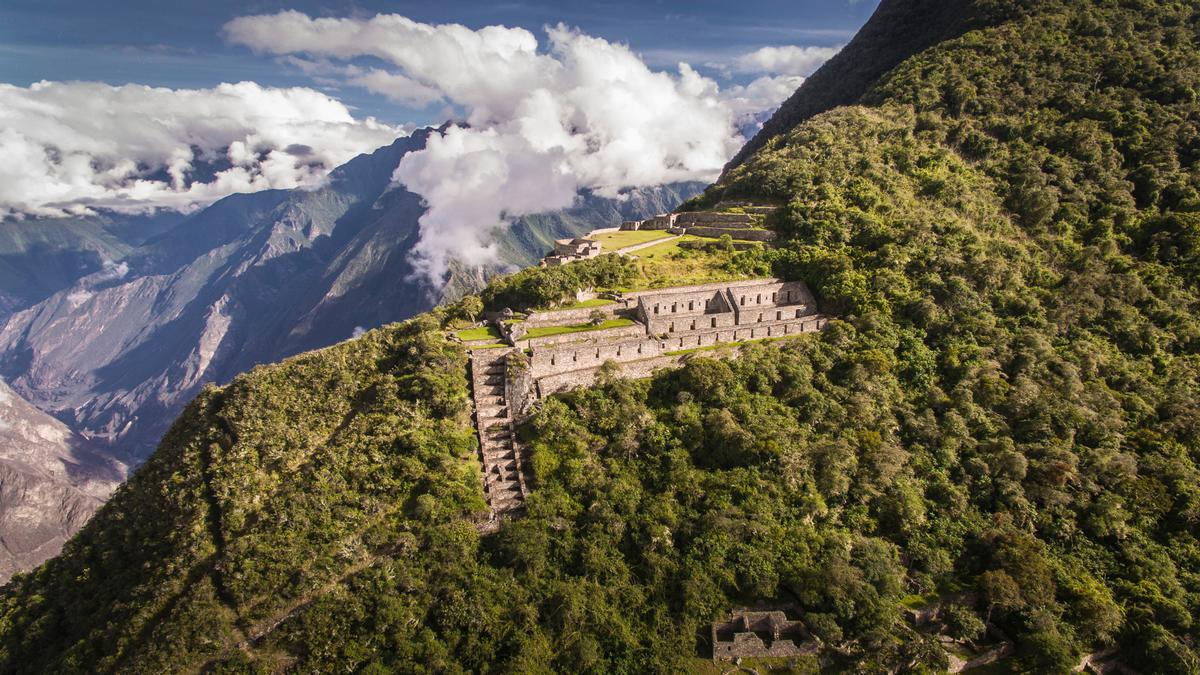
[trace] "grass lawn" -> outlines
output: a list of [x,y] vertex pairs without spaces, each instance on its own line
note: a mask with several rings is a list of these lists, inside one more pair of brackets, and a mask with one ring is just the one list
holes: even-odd
[[460,340],[467,341],[490,339],[500,339],[502,334],[493,326],[489,325],[481,327],[461,330],[455,334]]
[[627,247],[673,236],[665,230],[636,230],[634,231],[620,231],[596,235],[591,238],[601,243],[603,252],[615,251]]
[[592,325],[588,323],[568,326],[554,326],[534,328],[529,330],[524,339],[531,338],[544,337],[554,335],[610,329],[633,325],[634,321],[627,319],[612,319],[604,322],[598,325]]
[[749,278],[745,275],[727,273],[721,269],[729,254],[722,252],[710,253],[705,251],[681,249],[679,243],[686,241],[716,241],[711,239],[688,235],[632,253],[637,259],[639,276],[630,287],[622,290],[635,291],[726,281]]
[[570,305],[553,308],[545,311],[561,311],[601,307],[614,304],[614,300],[599,298],[588,300],[574,303]]

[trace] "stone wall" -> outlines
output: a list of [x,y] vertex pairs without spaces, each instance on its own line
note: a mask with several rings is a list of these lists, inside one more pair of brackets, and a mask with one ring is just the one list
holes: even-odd
[[777,322],[768,322],[731,328],[669,334],[663,339],[666,351],[684,350],[721,344],[782,337],[821,330],[827,323],[827,319],[816,315],[807,315],[801,319],[787,319]]
[[535,350],[531,359],[535,377],[539,378],[580,369],[597,368],[607,361],[627,362],[660,356],[665,350],[661,341],[642,336],[638,338],[616,341],[593,341],[544,347]]
[[756,279],[716,282],[686,286],[654,289],[624,293],[622,297],[631,300],[646,296],[652,296],[668,294],[687,293],[705,290],[718,291],[726,289],[740,289],[748,287],[776,285],[786,283],[798,284],[803,287],[802,282],[784,282],[777,278],[759,278]]
[[727,233],[733,239],[745,241],[769,242],[777,240],[777,234],[774,230],[745,228],[726,228],[707,226],[698,226],[688,225],[686,229],[687,234],[718,239]]
[[594,307],[565,310],[555,310],[535,311],[530,313],[524,322],[527,327],[562,326],[579,325],[589,321],[593,312],[598,311],[605,315],[606,320],[614,317],[617,310],[623,309],[622,305],[614,303],[609,305]]
[[521,348],[531,348],[535,350],[556,344],[592,342],[598,340],[609,341],[632,337],[645,335],[645,327],[639,324],[601,330],[576,332],[532,338],[521,339],[516,345]]
[[736,325],[736,316],[732,311],[719,313],[701,314],[696,313],[676,315],[668,315],[650,319],[647,323],[650,333],[654,335],[668,335],[679,332],[703,331],[722,328],[729,328]]
[[642,222],[640,229],[645,230],[665,230],[674,225],[675,219],[675,214],[666,214],[653,217]]
[[753,219],[750,215],[743,213],[713,212],[686,212],[678,214],[676,221],[676,225],[689,226],[696,224],[748,224],[753,223]]
[[[561,373],[537,379],[537,387],[539,395],[543,397],[580,387],[594,384],[599,370],[599,365],[597,367]],[[682,362],[683,356],[661,356],[642,360],[624,363],[621,368],[621,373],[623,377],[634,379],[650,377],[656,370],[678,367]]]
[[631,378],[648,377],[656,368],[676,366],[690,354],[671,354],[670,352],[727,344],[735,349],[698,352],[708,358],[724,358],[736,355],[738,343],[762,339],[777,338],[822,330],[829,320],[819,315],[808,315],[804,319],[719,330],[700,331],[674,335],[662,340],[648,338],[612,343],[583,343],[562,345],[549,349],[543,348],[535,350],[531,360],[533,373],[541,396],[592,384],[600,367],[607,361],[614,361],[621,365],[621,376]]
[[[747,310],[755,310],[767,307],[802,305],[815,308],[815,298],[803,282],[789,282],[771,281],[773,282],[751,286],[729,286],[728,292],[731,304],[736,312]],[[739,323],[743,322],[739,315]]]
[[637,317],[649,326],[650,320],[666,318],[672,315],[689,315],[711,313],[721,313],[733,311],[718,288],[701,290],[663,293],[655,295],[643,295],[637,299]]

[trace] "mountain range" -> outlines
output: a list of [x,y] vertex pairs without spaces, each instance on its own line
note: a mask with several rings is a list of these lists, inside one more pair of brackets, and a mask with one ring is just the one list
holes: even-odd
[[[83,218],[7,223],[0,231],[0,297],[8,318],[0,332],[0,373],[16,395],[65,424],[70,436],[117,463],[135,466],[151,451],[177,413],[206,383],[223,383],[255,366],[347,339],[362,331],[411,317],[440,303],[480,289],[491,275],[508,268],[534,264],[554,240],[669,210],[704,187],[697,182],[628,191],[616,200],[584,194],[566,211],[523,217],[498,236],[502,260],[486,270],[455,265],[444,287],[434,288],[415,278],[408,254],[419,235],[418,219],[425,212],[420,197],[392,183],[391,176],[404,154],[422,148],[432,129],[423,129],[335,169],[324,186],[314,190],[276,190],[233,195],[188,216],[167,212],[146,216],[103,215]],[[82,524],[74,504],[61,505],[15,487],[0,498],[0,509],[23,509],[23,519],[0,522],[0,538],[38,539],[52,523]],[[45,541],[44,551],[53,553],[67,528]],[[24,554],[24,566],[45,559]],[[8,455],[20,455],[20,445],[7,448]]]

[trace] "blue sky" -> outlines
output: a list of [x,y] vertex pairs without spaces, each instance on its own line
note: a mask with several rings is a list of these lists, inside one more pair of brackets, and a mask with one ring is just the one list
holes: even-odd
[[255,54],[243,46],[226,44],[220,28],[234,17],[295,9],[312,16],[368,17],[378,13],[397,13],[425,23],[460,23],[472,28],[495,24],[526,27],[540,36],[543,25],[563,22],[591,35],[630,45],[652,68],[672,70],[681,59],[712,75],[703,64],[728,59],[764,46],[831,46],[845,43],[873,12],[878,0],[832,0],[739,2],[627,0],[579,3],[555,2],[362,2],[340,3],[265,0],[170,3],[144,1],[98,2],[91,0],[5,0],[0,5],[0,81],[23,86],[39,80],[89,80],[113,84],[140,83],[158,86],[198,88],[246,80],[269,86],[309,86],[323,89],[363,114],[391,122],[437,123],[441,109],[410,109],[358,88],[325,88],[275,56]]

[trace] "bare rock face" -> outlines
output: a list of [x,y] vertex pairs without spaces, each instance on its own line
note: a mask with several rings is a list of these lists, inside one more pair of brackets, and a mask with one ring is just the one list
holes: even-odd
[[27,570],[56,555],[65,543],[90,517],[125,477],[125,466],[108,458],[59,421],[40,411],[19,397],[4,383],[0,381],[0,585],[16,573]]

